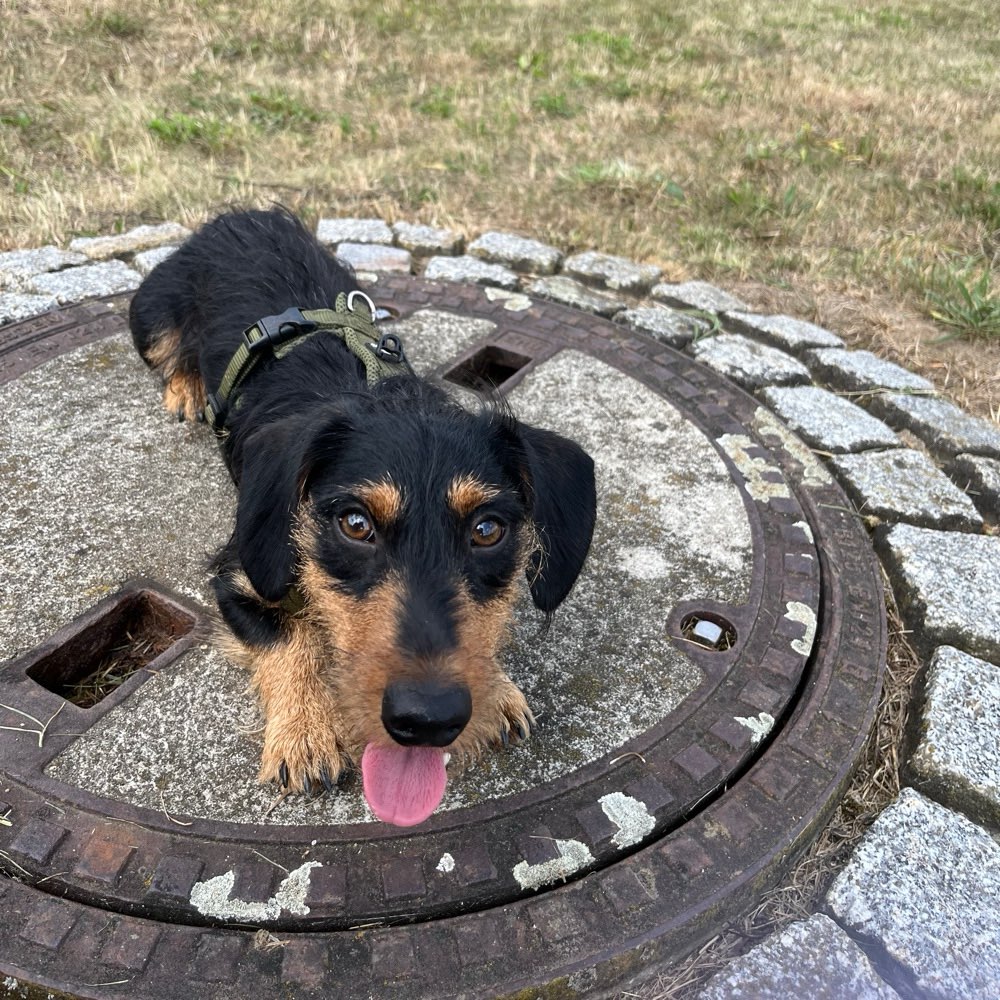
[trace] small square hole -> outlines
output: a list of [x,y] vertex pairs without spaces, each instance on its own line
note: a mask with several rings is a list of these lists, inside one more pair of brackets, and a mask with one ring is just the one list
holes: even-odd
[[468,389],[478,390],[499,388],[532,361],[530,357],[493,345],[488,345],[444,374],[444,379]]
[[92,708],[119,688],[128,677],[152,663],[193,630],[196,619],[149,589],[124,592],[107,610],[29,667],[25,673],[35,682],[82,708]]

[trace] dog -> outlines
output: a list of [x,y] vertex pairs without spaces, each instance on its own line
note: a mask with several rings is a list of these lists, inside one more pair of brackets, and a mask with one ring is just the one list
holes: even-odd
[[223,652],[249,669],[264,719],[260,782],[275,782],[287,793],[332,792],[359,760],[365,797],[377,819],[404,827],[420,823],[434,811],[445,792],[449,757],[462,761],[526,740],[535,721],[524,696],[503,670],[500,657],[520,587],[526,582],[534,603],[548,618],[571,590],[587,555],[596,517],[594,462],[579,445],[555,433],[519,423],[501,399],[485,400],[477,412],[462,408],[442,386],[412,373],[398,338],[376,326],[375,309],[348,267],[329,254],[294,215],[277,209],[226,212],[201,228],[147,276],[131,302],[129,324],[139,355],[163,378],[163,403],[180,420],[206,419],[214,426],[238,495],[233,535],[214,560],[212,583],[224,629]]

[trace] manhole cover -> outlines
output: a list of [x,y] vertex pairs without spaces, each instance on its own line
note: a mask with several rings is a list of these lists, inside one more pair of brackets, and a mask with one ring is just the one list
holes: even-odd
[[554,996],[600,995],[683,955],[778,881],[832,811],[870,728],[884,658],[885,626],[878,566],[845,498],[811,453],[751,398],[684,356],[621,326],[572,309],[463,285],[439,286],[400,276],[374,286],[419,369],[443,375],[458,392],[482,379],[502,386],[521,418],[576,438],[598,466],[599,520],[585,573],[547,631],[527,600],[520,606],[506,663],[542,723],[536,737],[457,776],[438,812],[422,826],[404,831],[374,822],[357,788],[279,803],[254,781],[259,750],[245,676],[210,649],[206,558],[231,529],[232,490],[207,430],[167,422],[151,378],[133,353],[120,314],[97,302],[7,328],[0,351],[2,600],[0,697],[0,971],[21,983],[82,996],[257,996],[486,997],[549,986]]

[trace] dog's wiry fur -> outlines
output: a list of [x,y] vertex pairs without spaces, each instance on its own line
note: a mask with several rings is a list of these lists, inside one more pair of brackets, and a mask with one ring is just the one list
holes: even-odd
[[[332,783],[368,744],[433,745],[463,758],[528,734],[532,720],[530,708],[499,662],[517,593],[526,575],[535,604],[548,615],[570,591],[589,547],[595,513],[593,462],[577,445],[555,434],[518,423],[502,403],[467,412],[437,386],[407,373],[367,386],[363,366],[337,337],[320,331],[281,359],[265,358],[248,377],[228,418],[222,450],[239,492],[234,533],[215,561],[214,587],[228,634],[225,651],[250,669],[266,722],[260,778],[298,791]],[[151,273],[133,299],[130,320],[135,344],[147,363],[164,377],[164,405],[178,418],[191,420],[203,410],[206,390],[215,392],[245,327],[284,310],[331,307],[340,293],[358,288],[350,271],[330,256],[292,215],[276,210],[225,214],[207,225]],[[292,587],[301,597],[298,607],[286,601]]]

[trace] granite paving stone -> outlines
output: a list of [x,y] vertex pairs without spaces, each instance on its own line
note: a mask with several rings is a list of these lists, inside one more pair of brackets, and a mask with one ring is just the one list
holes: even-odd
[[878,941],[890,959],[909,972],[921,996],[938,1000],[995,1000],[1000,991],[1000,846],[983,827],[906,787],[897,801],[877,818],[830,889],[827,900],[835,918],[852,933]]
[[961,454],[949,465],[947,470],[955,483],[967,493],[980,512],[993,523],[1000,521],[1000,461],[970,454]]
[[453,255],[461,253],[464,240],[461,234],[448,228],[404,222],[395,222],[392,227],[396,245],[421,256],[438,255]]
[[870,409],[892,426],[909,430],[921,439],[934,451],[944,455],[955,455],[964,452],[1000,458],[1000,427],[995,423],[972,416],[946,400],[927,397],[888,393],[872,397]]
[[837,335],[812,323],[783,315],[764,316],[741,311],[726,311],[723,324],[732,330],[762,339],[780,348],[796,353],[801,353],[811,348],[845,347],[844,341]]
[[604,316],[610,317],[624,309],[625,303],[613,296],[588,287],[570,278],[560,275],[538,278],[526,289],[530,294],[555,301]]
[[144,276],[148,275],[157,265],[170,256],[179,248],[174,244],[161,247],[137,253],[132,261],[132,266]]
[[34,294],[18,292],[0,292],[0,324],[6,324],[24,320],[56,308],[59,303],[53,294]]
[[710,981],[706,988],[697,995],[696,1000],[788,1000],[792,998],[808,998],[812,1000],[898,1000],[899,994],[878,976],[868,958],[858,945],[828,916],[816,913],[807,920],[793,923],[771,937],[748,953],[735,959]]
[[1000,537],[943,531],[901,524],[891,528],[880,541],[897,597],[917,644],[927,649],[942,644],[952,645],[974,655],[996,661],[1000,653]]
[[357,271],[394,272],[410,273],[412,269],[412,254],[407,250],[381,244],[342,242],[337,246],[336,256],[348,264]]
[[869,351],[834,348],[821,348],[806,352],[806,362],[814,375],[834,389],[861,393],[882,390],[892,390],[905,392],[934,393],[934,387],[930,381],[900,366],[879,357]]
[[516,290],[519,286],[518,277],[513,271],[501,265],[487,262],[467,255],[454,257],[434,256],[428,261],[423,276],[429,280],[460,281],[496,286],[509,290]]
[[716,313],[731,311],[749,311],[749,307],[739,299],[707,282],[696,280],[679,283],[659,283],[652,288],[651,295],[655,298],[677,307],[690,308]]
[[980,822],[995,826],[1000,825],[1000,744],[996,738],[1000,728],[1000,666],[972,656],[947,645],[936,649],[929,666],[924,703],[921,714],[919,742],[910,764],[920,788],[937,800]]
[[326,218],[319,221],[316,233],[318,241],[325,244],[338,244],[342,242],[373,243],[391,245],[393,241],[393,233],[387,223],[380,219],[334,218]]
[[902,521],[926,527],[970,531],[979,531],[983,524],[982,518],[969,498],[923,453],[909,448],[834,457],[831,461],[840,481],[863,516],[871,515],[890,522]]
[[705,320],[685,312],[658,305],[627,309],[617,314],[615,319],[643,332],[664,343],[677,348],[682,348],[699,336],[707,334],[711,328]]
[[90,298],[111,295],[136,289],[141,282],[141,275],[121,261],[111,260],[35,276],[31,279],[30,290],[39,294],[52,296],[62,305]]
[[826,390],[814,386],[765,388],[762,394],[763,399],[778,415],[812,447],[834,453],[856,452],[872,448],[896,447],[901,443],[888,426],[849,401]]
[[49,245],[37,249],[15,250],[0,253],[0,289],[21,290],[24,280],[38,274],[60,270],[67,267],[85,263],[89,258],[82,254],[68,252],[54,246]]
[[121,255],[150,249],[170,243],[179,243],[191,236],[191,230],[175,222],[166,222],[158,225],[142,225],[122,234],[109,236],[85,237],[74,239],[69,246],[70,251],[82,253],[92,260],[104,260]]
[[467,253],[491,262],[500,264],[517,271],[530,272],[538,274],[551,274],[555,272],[562,258],[562,253],[556,248],[533,239],[529,239],[510,233],[491,231],[485,233],[469,244]]
[[809,371],[803,364],[784,352],[737,334],[721,334],[700,340],[692,346],[691,351],[695,358],[732,380],[748,391],[755,391],[766,386],[784,386],[808,384],[810,380]]
[[588,251],[568,257],[563,264],[563,269],[566,274],[587,283],[598,284],[614,291],[638,294],[644,294],[661,275],[661,269],[655,266],[640,264],[627,258],[594,251]]

